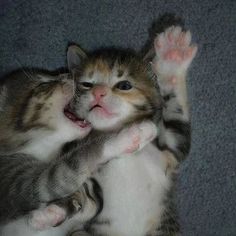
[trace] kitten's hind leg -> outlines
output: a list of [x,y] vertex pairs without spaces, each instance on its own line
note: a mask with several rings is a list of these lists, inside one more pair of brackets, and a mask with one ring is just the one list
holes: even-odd
[[183,32],[180,27],[173,27],[175,26],[169,28],[164,32],[156,37],[154,44],[156,55],[152,63],[153,71],[157,74],[158,84],[159,85],[161,94],[165,103],[163,109],[162,120],[159,125],[160,132],[158,138],[158,144],[160,148],[171,150],[179,160],[183,159],[188,152],[190,147],[190,131],[189,112],[187,100],[186,79],[186,74],[191,62],[195,56],[197,51],[197,46],[191,44],[191,34],[189,31]]

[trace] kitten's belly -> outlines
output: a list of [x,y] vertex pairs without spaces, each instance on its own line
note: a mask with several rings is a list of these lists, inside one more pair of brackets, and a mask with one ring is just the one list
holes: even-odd
[[111,224],[108,226],[95,225],[97,230],[112,236],[118,235],[121,236],[143,236],[157,224],[163,209],[162,201],[165,194],[165,190],[169,188],[170,182],[165,173],[165,162],[161,153],[158,149],[151,144],[150,144],[134,156],[126,156],[108,163],[101,172],[97,174],[97,179],[102,187],[104,196],[104,207],[98,219],[102,221],[107,219],[111,220]]

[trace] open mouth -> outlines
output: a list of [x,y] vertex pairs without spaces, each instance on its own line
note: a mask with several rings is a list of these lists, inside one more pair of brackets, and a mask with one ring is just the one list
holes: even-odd
[[67,105],[64,109],[64,113],[67,118],[72,122],[82,128],[85,128],[90,126],[90,123],[85,120],[78,117],[71,109],[69,105]]

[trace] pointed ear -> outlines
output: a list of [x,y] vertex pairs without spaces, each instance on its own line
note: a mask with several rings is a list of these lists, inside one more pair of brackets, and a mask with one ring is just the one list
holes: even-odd
[[84,50],[82,50],[79,46],[75,45],[72,45],[68,47],[67,54],[67,59],[68,67],[69,71],[73,71],[74,69],[80,65],[81,61],[82,60],[88,57],[87,56],[87,55]]

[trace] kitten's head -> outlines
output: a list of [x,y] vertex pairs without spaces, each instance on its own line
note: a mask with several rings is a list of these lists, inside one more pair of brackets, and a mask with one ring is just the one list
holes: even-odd
[[74,94],[74,83],[72,79],[68,79],[68,74],[57,76],[52,76],[44,74],[29,74],[21,72],[17,72],[2,80],[0,86],[0,138],[2,146],[11,146],[15,141],[17,146],[19,141],[27,141],[27,139],[32,138],[43,132],[50,134],[49,132],[55,132],[62,127],[68,128],[68,132],[73,131],[75,138],[81,138],[88,134],[90,127],[69,113],[66,108]]
[[80,62],[76,56],[75,45],[68,49],[68,61],[76,82],[77,90],[75,99],[72,106],[80,116],[89,121],[95,129],[102,130],[111,130],[119,128],[125,124],[135,120],[151,117],[160,106],[160,98],[156,88],[152,80],[149,78],[146,64],[136,55],[134,53],[127,50],[118,50],[110,49],[95,51],[89,55]]

